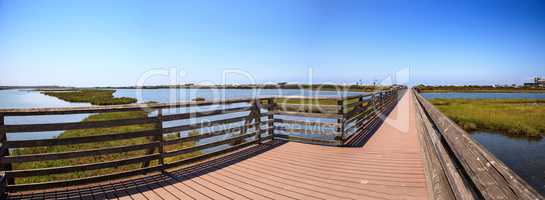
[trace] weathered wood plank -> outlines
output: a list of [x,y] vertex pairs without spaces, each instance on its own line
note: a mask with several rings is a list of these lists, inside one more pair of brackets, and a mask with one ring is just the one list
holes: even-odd
[[477,143],[471,136],[438,110],[420,95],[415,92],[418,100],[435,125],[437,126],[440,133],[462,166],[479,193],[486,199],[544,199],[541,195],[510,169],[502,162]]
[[267,127],[268,131],[268,135],[271,136],[271,139],[274,139],[274,125],[275,127],[274,115],[271,111],[275,109],[276,106],[274,102],[274,99],[268,99],[268,103],[267,118],[268,122]]
[[298,96],[294,95],[292,96],[277,96],[261,98],[259,99],[265,99],[270,98],[279,99],[286,100],[284,99],[293,100],[295,99],[300,100],[340,100],[344,98],[345,97],[331,96]]
[[368,106],[356,108],[344,115],[346,120],[345,119],[345,123],[351,123],[356,120],[362,117],[371,112],[375,111],[375,107],[371,107],[370,105],[366,105]]
[[204,106],[213,105],[219,105],[239,103],[249,102],[253,100],[252,98],[241,98],[237,99],[222,100],[200,101],[187,101],[171,103],[136,104],[115,105],[103,106],[97,106],[75,107],[49,108],[41,108],[19,109],[0,109],[0,113],[4,113],[5,116],[18,116],[41,115],[58,115],[69,114],[92,113],[118,112],[129,111],[146,110],[169,109],[184,107]]
[[294,120],[282,119],[277,118],[273,120],[275,122],[283,124],[295,124],[305,126],[317,126],[328,127],[332,127],[336,128],[340,126],[340,124],[336,123],[325,122],[309,121]]
[[67,173],[81,171],[100,169],[107,168],[116,167],[135,163],[139,163],[149,161],[156,160],[160,158],[160,154],[151,154],[153,155],[148,155],[131,158],[119,160],[102,162],[96,163],[68,166],[48,168],[31,169],[23,170],[19,170],[7,171],[6,174],[7,177],[23,177],[38,176],[46,174],[52,174]]
[[[340,142],[342,145],[343,141],[344,143],[343,138],[346,132],[346,125],[345,120],[346,122],[346,117],[342,117],[337,119],[337,123],[340,124],[340,128],[339,126],[336,131],[339,132],[339,136],[334,139],[338,139],[342,140]],[[344,116],[346,111],[344,106],[343,105],[346,100],[339,100],[338,102],[337,100],[337,105],[339,105],[339,107],[336,114]],[[359,102],[359,97],[358,100]]]
[[252,108],[249,106],[245,106],[247,107],[242,107],[223,109],[209,111],[191,112],[178,114],[164,115],[163,118],[164,121],[169,121],[185,119],[203,117],[215,115],[226,114],[240,112],[248,111]]
[[147,131],[142,131],[123,133],[108,134],[102,135],[90,136],[67,138],[41,139],[35,140],[26,140],[6,141],[6,148],[19,148],[32,147],[43,146],[66,145],[86,143],[118,140],[129,139],[143,137],[147,137],[159,134],[160,132],[157,130],[145,130]]
[[466,200],[477,199],[478,197],[464,179],[463,172],[459,171],[455,162],[446,149],[433,126],[414,95],[413,96],[417,113],[419,137],[425,154],[427,165],[427,174],[429,179],[431,180],[429,185],[432,187],[433,195],[434,199],[455,199]]
[[302,104],[284,104],[280,103],[275,106],[275,110],[282,111],[303,112],[313,113],[317,113],[330,114],[337,113],[338,107],[337,105],[322,105]]
[[208,121],[200,123],[196,123],[192,124],[177,126],[165,128],[163,130],[164,133],[171,133],[175,132],[186,131],[196,129],[224,124],[234,123],[236,122],[240,122],[247,118],[247,116],[238,116],[240,117],[235,117],[231,118],[218,120],[212,121]]
[[32,190],[47,189],[55,187],[64,187],[76,185],[80,185],[99,182],[116,179],[124,178],[142,174],[161,170],[161,166],[152,166],[154,167],[143,168],[127,171],[118,173],[96,176],[76,179],[57,181],[48,182],[40,183],[24,184],[10,185],[6,188],[8,192],[14,192],[19,191]]
[[327,132],[320,130],[316,130],[301,128],[288,128],[280,126],[278,126],[274,129],[277,130],[291,133],[310,134],[326,135],[333,136],[339,136],[340,134],[340,132],[336,131],[327,131]]
[[275,133],[275,138],[288,140],[291,141],[302,142],[306,143],[319,144],[332,146],[336,146],[340,145],[340,142],[336,140],[328,140],[313,138],[302,137],[284,134],[279,133]]
[[23,155],[11,156],[7,156],[0,158],[1,163],[14,163],[39,161],[54,160],[73,158],[91,156],[119,153],[130,151],[142,150],[144,149],[155,148],[159,146],[159,142],[153,142],[151,143],[142,144],[136,145],[132,145],[117,147],[105,148],[86,150],[65,152],[51,153],[37,154]]
[[[377,92],[372,92],[370,93],[362,94],[358,94],[346,96],[341,98],[343,100],[347,100],[363,97],[367,97],[371,96],[375,93]],[[381,91],[384,92],[386,91]]]
[[350,108],[358,106],[362,106],[362,104],[368,104],[370,101],[370,99],[361,99],[363,100],[359,100],[355,102],[350,103],[345,106],[348,108]]
[[[159,162],[159,166],[163,167],[162,171],[163,169],[164,171],[164,148],[165,144],[163,128],[164,116],[161,108],[160,110],[159,108],[157,116],[158,119],[156,123],[156,128],[158,129],[159,133],[156,138],[155,141],[161,142],[158,148],[158,152],[160,156],[159,156],[158,160]],[[151,161],[147,161],[143,163],[148,163]]]
[[[8,140],[7,139],[7,134],[4,128],[5,124],[5,119],[4,115],[0,112],[0,142],[2,145],[0,148],[0,158],[3,158],[10,155],[10,153],[9,149],[6,145]],[[10,184],[14,184],[14,182],[15,182],[13,178],[7,178],[3,176],[5,175],[0,175],[1,177],[0,187],[4,190],[5,190],[6,185]],[[0,169],[3,171],[8,171],[12,170],[12,164],[10,163],[4,162],[0,162]]]
[[[178,144],[182,142],[192,141],[196,141],[202,139],[218,136],[227,134],[231,134],[238,131],[242,130],[244,128],[251,128],[255,126],[255,123],[251,123],[253,124],[243,125],[226,129],[219,130],[210,132],[201,133],[197,135],[194,135],[180,138],[171,140],[168,140],[164,141],[165,146],[166,145],[173,145]],[[265,124],[269,121],[263,121],[262,124]]]
[[254,103],[255,104],[254,111],[255,111],[253,116],[254,118],[255,123],[256,135],[257,144],[262,144],[262,138],[261,123],[261,119],[262,115],[261,110],[259,103],[260,102],[259,100],[255,100]]
[[109,127],[130,125],[139,124],[154,123],[157,121],[157,117],[147,117],[145,118],[140,118],[124,119],[103,121],[81,122],[56,123],[44,124],[39,124],[17,125],[4,125],[5,129],[8,133],[21,132],[34,132],[49,131],[70,130],[77,129],[100,128],[104,128]]
[[314,113],[297,112],[287,111],[273,111],[273,114],[277,115],[296,116],[304,117],[319,118],[341,118],[342,116],[343,115],[333,114]]

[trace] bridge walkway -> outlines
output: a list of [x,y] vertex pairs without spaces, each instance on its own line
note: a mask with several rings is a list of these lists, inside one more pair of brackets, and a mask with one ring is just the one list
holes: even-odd
[[417,199],[428,199],[428,187],[426,182],[424,158],[417,134],[415,106],[409,90],[363,147],[332,147],[276,140],[267,142],[262,145],[250,147],[178,170],[152,175],[147,175],[130,179],[94,185],[21,195],[10,196],[9,199],[51,198],[64,199],[223,199]]

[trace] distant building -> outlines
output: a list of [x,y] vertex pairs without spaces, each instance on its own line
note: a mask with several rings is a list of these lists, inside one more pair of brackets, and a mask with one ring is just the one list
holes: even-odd
[[524,86],[533,87],[545,87],[545,79],[543,79],[539,77],[535,77],[533,83],[524,83]]

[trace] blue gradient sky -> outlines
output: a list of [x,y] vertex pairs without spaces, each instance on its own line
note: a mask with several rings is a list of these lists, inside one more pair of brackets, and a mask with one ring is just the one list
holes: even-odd
[[[181,82],[204,82],[221,83],[224,69],[237,69],[250,73],[258,82],[279,81],[307,82],[308,67],[312,68],[314,82],[352,83],[360,79],[368,83],[410,66],[411,83],[440,84],[473,84],[522,83],[534,76],[545,76],[545,0],[444,1],[390,0],[363,1],[314,1],[292,0],[250,1],[86,1],[16,1],[0,0],[0,85],[68,85],[79,86],[134,85],[143,73],[152,69],[163,69],[174,67],[186,73]],[[227,78],[229,82],[249,82],[248,78],[234,75]],[[169,83],[165,77],[151,79],[147,84]]]

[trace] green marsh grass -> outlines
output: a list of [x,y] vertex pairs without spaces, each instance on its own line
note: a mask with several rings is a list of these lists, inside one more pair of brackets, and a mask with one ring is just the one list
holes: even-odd
[[55,97],[65,101],[71,102],[90,103],[94,105],[112,105],[125,104],[136,103],[137,101],[136,99],[127,97],[114,97],[113,94],[116,90],[109,90],[87,89],[83,89],[81,90],[77,90],[55,91],[42,91],[43,94]]
[[433,104],[446,115],[467,131],[495,131],[513,135],[526,136],[534,136],[539,137],[545,135],[545,99],[433,99],[429,101]]
[[447,93],[451,92],[462,93],[545,93],[545,88],[525,87],[510,87],[504,86],[500,87],[488,86],[470,86],[472,85],[466,86],[432,86],[420,85],[415,87],[415,89],[422,93]]

